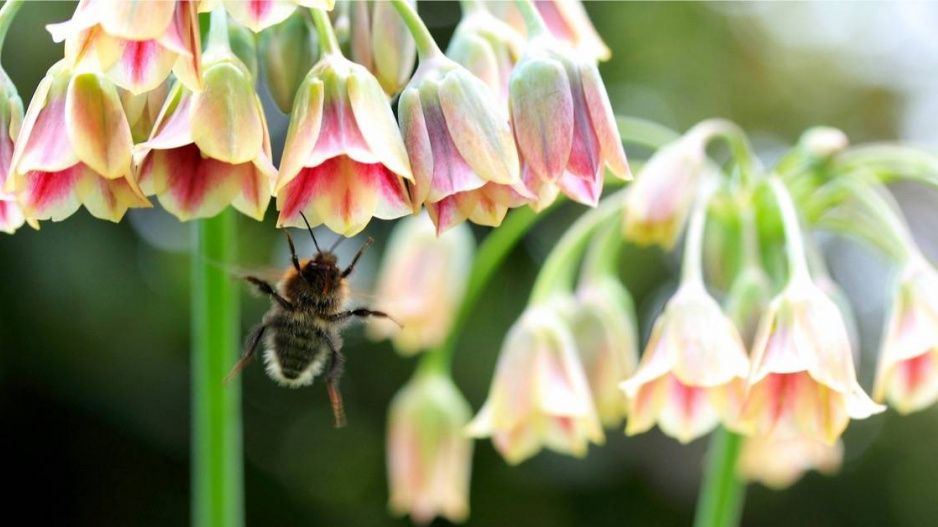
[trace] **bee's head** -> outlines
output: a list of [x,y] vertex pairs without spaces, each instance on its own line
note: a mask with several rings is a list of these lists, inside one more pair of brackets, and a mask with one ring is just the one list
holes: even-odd
[[317,297],[329,296],[339,289],[342,280],[341,271],[338,266],[336,256],[330,252],[319,252],[313,259],[305,261],[302,266],[302,279],[311,289],[310,293]]

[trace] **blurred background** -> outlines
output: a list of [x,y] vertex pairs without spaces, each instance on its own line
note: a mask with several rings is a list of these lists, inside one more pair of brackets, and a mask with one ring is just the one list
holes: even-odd
[[[5,515],[38,514],[44,524],[76,526],[175,526],[189,523],[189,226],[156,209],[131,212],[119,226],[93,219],[83,210],[67,221],[0,238],[0,449],[4,452]],[[746,128],[769,165],[809,126],[826,125],[842,128],[854,142],[898,139],[934,147],[938,129],[938,3],[703,3],[587,2],[588,11],[614,56],[601,67],[616,113],[651,119],[681,131],[706,117],[727,117]],[[411,374],[414,362],[398,357],[387,343],[368,343],[357,326],[347,332],[345,394],[350,427],[334,430],[328,400],[321,385],[298,391],[278,389],[255,364],[243,373],[247,525],[375,526],[409,524],[388,515],[384,444],[387,402]],[[546,453],[510,469],[486,441],[476,444],[469,526],[689,525],[692,520],[706,439],[684,447],[654,431],[632,439],[609,430],[606,446],[594,447],[583,461]],[[743,525],[934,525],[938,520],[938,408],[902,419],[893,412],[851,425],[845,436],[846,456],[840,475],[832,478],[811,473],[785,493],[752,486],[747,496]],[[476,410],[485,398],[503,334],[519,314],[544,255],[582,207],[568,204],[540,222],[489,286],[457,349],[454,378]],[[855,305],[862,346],[860,380],[869,391],[878,343],[888,268],[879,256],[844,240],[826,240],[832,271]],[[8,37],[3,64],[26,102],[47,68],[63,55],[42,26],[69,18],[74,3],[36,2],[25,5]],[[629,249],[623,274],[639,305],[643,335],[671,284],[676,266],[673,257],[651,250]],[[249,269],[287,266],[287,248],[270,211],[262,224],[240,217],[240,263]],[[938,258],[938,195],[911,185],[894,187],[927,254]],[[367,233],[379,240],[355,275],[359,302],[365,303],[390,225],[374,221]],[[460,17],[457,3],[422,2],[420,13],[443,45]],[[245,330],[259,320],[269,304],[244,290],[242,317]],[[271,105],[267,107],[274,144],[281,145],[287,119]],[[47,504],[41,512],[28,504],[42,496]],[[358,244],[346,243],[341,249],[353,253]]]

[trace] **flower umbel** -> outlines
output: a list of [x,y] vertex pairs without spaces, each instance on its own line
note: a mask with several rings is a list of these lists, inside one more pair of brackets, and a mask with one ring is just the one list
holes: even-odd
[[491,437],[496,448],[509,463],[517,464],[534,455],[543,447],[579,457],[585,456],[590,442],[600,444],[604,442],[604,436],[591,396],[590,389],[577,353],[574,337],[554,305],[538,305],[529,308],[509,331],[502,348],[488,399],[469,426],[468,431],[473,437]]
[[462,522],[467,518],[469,511],[468,499],[473,443],[462,431],[472,415],[470,406],[447,375],[430,371],[417,373],[398,393],[391,402],[387,443],[390,507],[395,514],[409,514],[414,521],[421,524],[429,523],[435,516],[442,516],[453,522]]
[[906,414],[927,408],[938,400],[938,273],[920,254],[916,254],[903,266],[898,277],[881,348],[876,380],[873,395],[878,402],[887,401],[901,413]]
[[393,314],[403,328],[387,320],[374,319],[368,323],[368,334],[374,338],[391,337],[395,347],[401,354],[410,355],[442,344],[449,333],[456,310],[464,295],[475,243],[469,228],[463,224],[437,237],[431,222],[425,215],[401,219],[393,229],[377,280],[375,303],[377,309]]

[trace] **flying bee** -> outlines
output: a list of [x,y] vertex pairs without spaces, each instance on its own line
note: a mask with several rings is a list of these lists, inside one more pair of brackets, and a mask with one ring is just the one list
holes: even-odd
[[338,385],[343,372],[344,356],[341,351],[342,343],[341,330],[354,317],[380,317],[395,320],[385,313],[365,308],[347,309],[349,290],[347,279],[362,255],[374,241],[369,237],[346,268],[340,269],[334,251],[342,237],[328,251],[321,250],[306,216],[301,213],[317,251],[313,259],[299,260],[289,231],[283,229],[288,241],[292,267],[285,272],[275,288],[268,282],[254,276],[243,277],[261,293],[270,297],[272,305],[260,324],[256,326],[248,336],[242,356],[226,378],[227,383],[252,361],[262,341],[264,345],[263,357],[268,375],[281,386],[295,388],[310,385],[316,377],[323,372],[337,427],[345,426],[344,407]]

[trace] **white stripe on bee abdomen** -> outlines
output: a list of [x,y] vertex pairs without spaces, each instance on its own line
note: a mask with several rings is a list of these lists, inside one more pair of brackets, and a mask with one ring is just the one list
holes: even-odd
[[269,376],[280,385],[285,387],[296,388],[311,385],[315,377],[321,373],[328,358],[328,351],[324,349],[319,352],[311,363],[295,379],[290,379],[284,376],[277,354],[273,349],[265,349],[264,354],[265,369]]

